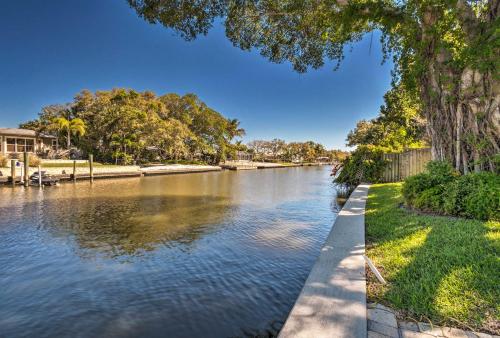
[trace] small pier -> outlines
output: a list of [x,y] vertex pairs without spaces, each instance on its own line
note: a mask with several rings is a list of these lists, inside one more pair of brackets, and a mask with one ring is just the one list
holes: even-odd
[[258,167],[254,165],[248,164],[223,164],[220,166],[224,169],[229,170],[249,170],[258,169]]
[[182,169],[178,170],[152,170],[144,171],[143,174],[145,176],[169,175],[178,174],[199,173],[210,172],[215,172],[220,171],[223,169],[221,167],[215,166],[213,167],[191,168]]

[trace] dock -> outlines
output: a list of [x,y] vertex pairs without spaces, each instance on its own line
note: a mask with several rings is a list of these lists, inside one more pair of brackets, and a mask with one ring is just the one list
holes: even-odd
[[[90,172],[84,173],[77,173],[74,178],[72,174],[51,174],[51,176],[57,179],[61,182],[74,181],[97,179],[112,179],[150,176],[184,174],[193,173],[214,172],[221,171],[222,167],[214,166],[212,167],[205,166],[198,168],[174,168],[153,170],[141,171],[143,170],[125,171],[93,172],[92,176],[91,178]],[[11,180],[10,176],[0,176],[0,184],[11,184]],[[22,177],[18,175],[15,179],[17,184],[22,183]]]
[[205,167],[203,168],[195,168],[176,170],[154,170],[144,171],[143,174],[145,176],[169,175],[178,174],[199,173],[210,172],[215,172],[220,171],[223,169],[220,167],[213,167],[211,168]]
[[279,335],[280,338],[297,337],[334,337],[367,338],[367,330],[366,283],[364,255],[365,251],[365,226],[364,222],[365,208],[369,184],[361,184],[356,188],[339,214],[325,243],[316,262],[313,267],[307,280]]
[[258,169],[258,167],[254,165],[240,164],[223,164],[220,166],[224,169],[229,170],[251,170]]

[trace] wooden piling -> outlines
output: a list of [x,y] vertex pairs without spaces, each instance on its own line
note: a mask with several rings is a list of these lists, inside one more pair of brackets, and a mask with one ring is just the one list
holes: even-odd
[[94,178],[93,173],[93,154],[90,154],[89,157],[89,162],[90,176],[90,180],[92,183]]
[[72,179],[74,183],[76,180],[76,160],[74,160],[73,163],[73,170]]
[[16,180],[16,161],[17,160],[13,159],[11,161],[11,174],[12,182],[12,186],[15,186]]
[[29,154],[26,152],[24,152],[24,186],[27,187],[29,186]]
[[42,188],[42,178],[41,165],[38,165],[38,183],[40,188]]

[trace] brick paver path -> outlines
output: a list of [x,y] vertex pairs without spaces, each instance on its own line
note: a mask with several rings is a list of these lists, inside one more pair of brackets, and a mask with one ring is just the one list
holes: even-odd
[[454,328],[432,326],[428,323],[398,321],[394,313],[391,309],[379,304],[370,303],[367,307],[367,338],[431,338],[435,337],[458,338],[500,338],[499,336],[462,330]]

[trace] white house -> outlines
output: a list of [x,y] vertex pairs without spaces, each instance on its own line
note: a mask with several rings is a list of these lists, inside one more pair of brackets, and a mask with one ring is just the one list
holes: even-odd
[[28,152],[42,154],[46,154],[51,151],[58,151],[58,142],[57,137],[36,132],[36,131],[26,129],[10,128],[0,128],[0,154],[5,155],[13,153],[19,153]]

